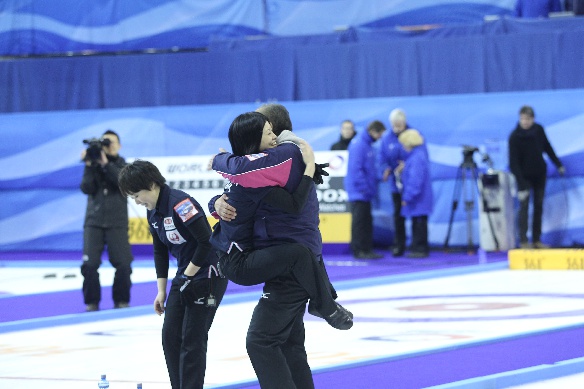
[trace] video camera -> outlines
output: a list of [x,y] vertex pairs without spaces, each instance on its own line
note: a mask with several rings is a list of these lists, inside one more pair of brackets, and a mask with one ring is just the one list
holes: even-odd
[[107,147],[111,145],[111,140],[106,138],[91,138],[83,140],[83,143],[88,145],[85,156],[84,161],[96,162],[101,159],[101,155],[103,147]]
[[479,150],[479,148],[475,146],[463,145],[463,154],[465,157],[468,156],[472,156],[474,152],[480,151]]
[[492,171],[493,167],[493,161],[487,153],[481,153],[478,147],[474,146],[467,145],[463,145],[463,151],[462,149],[464,159],[463,163],[473,165],[475,164],[473,158],[474,153],[477,152],[481,155],[481,159],[484,164],[485,162]]

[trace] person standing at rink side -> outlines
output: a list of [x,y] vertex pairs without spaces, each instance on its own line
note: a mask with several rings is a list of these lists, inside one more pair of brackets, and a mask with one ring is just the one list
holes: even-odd
[[394,240],[391,254],[395,257],[400,257],[404,255],[406,243],[405,219],[401,213],[401,192],[398,186],[401,187],[401,182],[399,176],[396,172],[403,167],[403,163],[407,157],[407,153],[397,138],[408,128],[405,111],[398,108],[391,111],[389,116],[389,120],[392,130],[384,133],[380,141],[380,148],[379,157],[382,170],[382,181],[389,181],[391,192],[393,208],[394,234]]
[[129,241],[127,200],[120,192],[118,185],[118,175],[120,171],[126,164],[125,160],[118,154],[121,147],[119,136],[114,131],[108,130],[102,135],[102,144],[109,142],[109,146],[103,145],[100,158],[96,160],[88,159],[87,150],[82,151],[81,159],[85,161],[85,166],[80,188],[88,197],[84,226],[83,245],[83,262],[81,268],[81,273],[84,277],[83,286],[83,294],[86,311],[98,311],[101,298],[101,288],[98,270],[101,264],[101,256],[106,244],[110,263],[116,269],[113,283],[112,292],[115,308],[124,308],[129,306],[131,283],[131,264],[133,257]]
[[340,139],[335,143],[331,146],[330,150],[347,150],[349,145],[351,141],[356,135],[355,126],[353,121],[347,119],[341,123],[340,134]]
[[[144,205],[147,209],[147,217],[153,242],[158,293],[154,301],[154,310],[159,315],[165,314],[162,330],[162,344],[172,389],[203,389],[205,376],[208,336],[217,308],[221,302],[227,287],[227,279],[220,277],[216,268],[216,258],[209,241],[211,229],[203,210],[197,201],[186,193],[169,187],[158,169],[151,162],[138,160],[122,168],[119,177],[119,184],[121,192],[135,201],[137,205]],[[169,251],[177,260],[178,268],[167,297],[167,285],[169,266]]]
[[[547,166],[543,156],[544,151],[557,168],[560,175],[565,175],[565,169],[552,147],[542,126],[534,121],[535,114],[532,107],[525,105],[519,110],[519,121],[516,127],[510,135],[508,143],[509,149],[509,165],[511,173],[515,176],[518,191],[517,195],[519,203],[518,221],[520,248],[544,248],[549,247],[541,242],[541,232],[544,198],[547,174]],[[527,236],[528,226],[528,214],[530,192],[533,192],[532,246],[529,244]]]
[[377,194],[378,182],[378,176],[376,170],[376,155],[372,144],[382,136],[386,129],[381,121],[373,121],[367,126],[367,130],[360,133],[349,145],[347,174],[344,180],[344,185],[347,192],[350,205],[352,219],[351,226],[351,249],[355,258],[360,259],[379,259],[384,256],[373,252],[373,222],[371,202]]
[[433,208],[433,199],[432,184],[430,174],[430,162],[428,158],[428,154],[424,146],[424,139],[416,129],[408,129],[399,136],[399,141],[405,150],[409,154],[403,167],[400,174],[403,186],[401,192],[401,196],[402,202],[401,211],[403,218],[411,218],[412,224],[412,239],[410,251],[406,256],[410,258],[423,258],[428,257],[429,253],[428,234],[428,217],[431,213]]

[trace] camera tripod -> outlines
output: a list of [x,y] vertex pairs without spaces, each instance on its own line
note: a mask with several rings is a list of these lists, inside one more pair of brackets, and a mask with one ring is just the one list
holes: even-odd
[[482,198],[484,207],[487,213],[490,228],[497,250],[499,249],[499,244],[495,234],[490,214],[491,210],[481,194],[478,185],[478,181],[477,166],[473,158],[473,154],[476,149],[467,149],[466,146],[463,152],[463,161],[458,169],[455,182],[452,205],[446,238],[445,239],[444,248],[448,250],[454,215],[458,207],[459,201],[464,191],[464,202],[466,215],[467,243],[467,251],[470,255],[474,253],[474,247],[472,235],[472,225],[473,213],[475,202],[475,196],[479,196]]

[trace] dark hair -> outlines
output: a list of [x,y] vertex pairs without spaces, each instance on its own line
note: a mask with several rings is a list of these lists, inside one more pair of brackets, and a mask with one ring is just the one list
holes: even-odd
[[230,126],[228,135],[233,154],[240,156],[258,153],[260,146],[264,127],[266,122],[269,122],[268,118],[263,114],[259,112],[247,112],[236,117]]
[[121,144],[120,138],[118,134],[112,130],[108,129],[109,130],[106,130],[102,136],[108,134],[113,135],[117,137],[119,143]]
[[523,105],[525,106],[522,106],[519,112],[520,115],[527,115],[531,117],[535,117],[534,111],[532,107],[527,105]]
[[143,190],[151,190],[154,183],[161,188],[167,182],[156,166],[149,161],[141,160],[135,160],[135,161],[123,167],[118,176],[118,183],[121,193],[125,196],[131,195]]
[[256,111],[261,113],[265,115],[268,119],[272,125],[272,130],[277,136],[281,134],[282,131],[287,130],[292,131],[292,125],[289,113],[287,109],[283,105],[274,103],[266,104],[259,107]]
[[385,125],[380,121],[378,120],[377,120],[370,122],[367,128],[368,131],[372,131],[378,133],[384,132],[386,129]]

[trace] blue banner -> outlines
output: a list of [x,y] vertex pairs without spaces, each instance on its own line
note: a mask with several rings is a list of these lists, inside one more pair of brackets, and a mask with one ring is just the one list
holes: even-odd
[[[4,207],[0,207],[0,250],[79,250],[81,246],[86,197],[79,189],[82,172],[80,155],[84,148],[83,139],[100,136],[108,128],[119,133],[122,146],[120,154],[128,159],[171,156],[212,155],[221,147],[228,149],[227,131],[232,120],[240,113],[257,109],[258,103],[83,111],[70,111],[0,115],[0,134],[5,141],[0,143],[0,191]],[[567,169],[567,177],[560,177],[553,166],[549,164],[543,228],[544,240],[555,245],[570,245],[584,241],[584,167],[581,163],[584,153],[584,90],[552,91],[478,94],[293,102],[283,102],[289,109],[296,133],[310,142],[316,151],[327,150],[338,139],[341,120],[352,119],[361,132],[371,120],[381,120],[389,129],[388,116],[392,109],[399,107],[407,111],[409,126],[419,130],[426,139],[430,156],[435,204],[430,220],[430,240],[432,245],[441,245],[446,234],[453,196],[455,176],[463,160],[463,145],[479,147],[475,157],[480,172],[487,167],[481,157],[488,153],[497,170],[507,170],[507,138],[517,122],[519,108],[526,103],[534,107],[537,121],[545,127],[550,142]],[[376,225],[386,228],[391,203],[387,184],[381,183],[376,204]],[[454,218],[453,231],[450,244],[466,244],[465,212],[459,209]],[[475,208],[474,215],[476,227],[477,212]],[[478,232],[473,239],[478,243]]]

